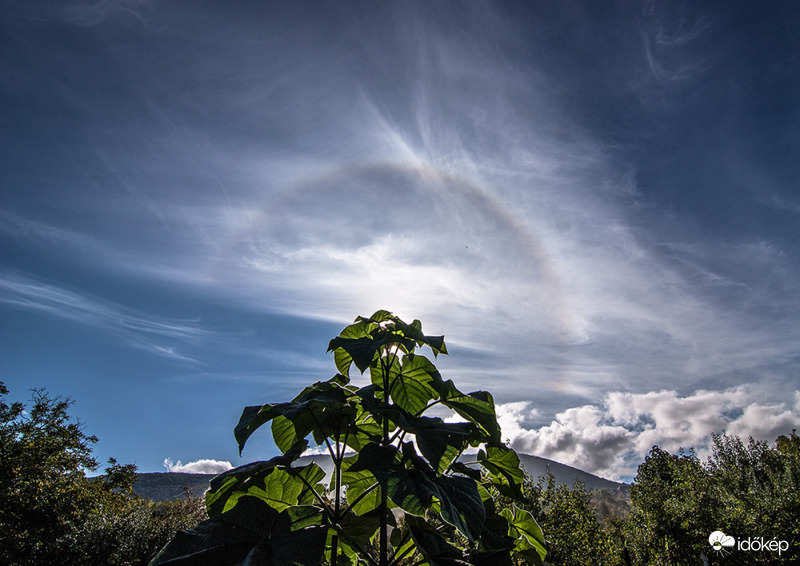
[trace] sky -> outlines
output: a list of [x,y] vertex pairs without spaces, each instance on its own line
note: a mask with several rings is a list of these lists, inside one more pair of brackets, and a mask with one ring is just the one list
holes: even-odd
[[707,454],[712,432],[773,441],[800,424],[800,6],[793,1],[339,2],[171,2],[151,0],[42,1],[0,0],[0,378],[18,401],[36,387],[73,400],[71,412],[96,437],[95,456],[138,465],[140,472],[220,470],[277,454],[266,429],[238,455],[233,429],[244,406],[289,400],[306,385],[336,374],[327,341],[358,316],[386,308],[407,321],[420,319],[427,334],[444,334],[450,354],[437,359],[439,371],[465,391],[484,389],[493,393],[504,436],[517,451],[542,456],[609,478],[630,481],[652,445]]

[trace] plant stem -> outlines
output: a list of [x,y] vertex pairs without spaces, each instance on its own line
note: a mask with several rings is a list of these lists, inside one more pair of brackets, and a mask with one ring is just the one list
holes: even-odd
[[338,562],[338,534],[334,534],[332,537],[331,548],[331,566],[337,566]]
[[[387,485],[381,485],[381,492],[379,538],[379,560],[380,566],[388,566],[388,519],[387,515],[388,511],[388,502]],[[384,389],[384,403],[389,404],[389,368],[386,364],[385,359],[381,356],[382,378]],[[389,425],[388,418],[382,418],[383,436],[382,442],[383,446],[388,446],[390,442],[389,435]]]

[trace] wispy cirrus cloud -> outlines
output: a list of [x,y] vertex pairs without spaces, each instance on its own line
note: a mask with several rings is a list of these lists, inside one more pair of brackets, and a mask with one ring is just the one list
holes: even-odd
[[66,5],[62,7],[62,12],[69,23],[82,26],[95,26],[101,24],[110,18],[121,16],[134,19],[141,23],[146,23],[145,15],[148,8],[151,8],[154,3],[152,0],[95,0],[90,2],[85,2],[78,4]]
[[[297,60],[298,67],[263,59],[263,73],[235,78],[215,53],[203,69],[208,87],[194,94],[197,104],[220,108],[213,128],[190,111],[179,111],[177,82],[192,79],[190,68],[163,77],[164,96],[156,100],[134,88],[131,103],[145,103],[145,120],[124,120],[126,136],[91,152],[120,194],[112,207],[87,190],[83,204],[96,222],[78,230],[16,216],[16,231],[74,250],[94,268],[129,272],[177,287],[191,286],[234,307],[338,321],[382,307],[435,323],[456,344],[498,354],[494,372],[523,383],[503,391],[505,379],[497,386],[500,395],[535,395],[539,389],[594,398],[611,385],[630,382],[642,390],[660,385],[668,376],[680,390],[690,391],[700,381],[789,359],[792,338],[788,312],[777,322],[759,308],[774,301],[784,303],[799,276],[777,253],[751,244],[685,240],[639,190],[635,163],[625,150],[582,125],[559,95],[565,79],[539,70],[535,63],[504,58],[502,44],[488,39],[514,33],[514,26],[489,10],[484,42],[459,51],[460,42],[442,36],[438,17],[415,19],[414,10],[390,26],[423,64],[410,66],[406,85],[382,74],[388,53],[378,51],[366,65],[378,74],[354,72],[349,59]],[[689,45],[708,30],[705,23],[670,22],[668,15],[651,14],[651,33],[667,50]],[[279,125],[293,144],[266,136],[248,137],[246,146],[233,134],[251,123]],[[354,80],[339,89],[306,90],[316,72],[323,83],[334,80],[324,68],[337,69]],[[785,272],[783,288],[766,289],[761,273]],[[237,79],[234,101],[219,107],[233,87],[225,78]],[[475,26],[480,13],[463,13],[465,25]],[[360,54],[355,38],[341,39]],[[453,89],[464,81],[471,89]],[[153,190],[166,182],[169,191]],[[344,94],[354,93],[358,106]]]
[[[620,3],[598,11],[590,1],[551,5],[382,3],[366,6],[199,3],[190,9],[177,3],[107,0],[91,2],[9,3],[1,34],[3,91],[13,110],[4,116],[4,212],[0,213],[0,234],[9,245],[3,307],[42,313],[109,331],[160,358],[216,360],[183,380],[248,382],[262,367],[271,380],[290,364],[310,373],[327,361],[312,354],[325,349],[282,331],[286,321],[314,321],[302,328],[338,326],[381,307],[424,322],[429,332],[446,334],[453,356],[441,360],[442,370],[466,389],[488,388],[500,403],[517,402],[521,429],[541,431],[537,446],[595,446],[598,452],[564,449],[565,458],[614,471],[609,457],[635,445],[637,427],[612,417],[603,403],[609,391],[641,396],[667,388],[680,399],[762,383],[764,398],[747,397],[764,423],[784,417],[783,402],[796,390],[800,273],[797,266],[793,105],[797,74],[782,70],[772,55],[794,49],[774,23],[792,8],[767,12],[739,3],[723,13],[698,4]],[[207,314],[237,335],[210,337],[196,318],[168,320],[135,307],[165,303],[161,293],[184,300],[182,312]],[[224,352],[195,348],[222,339]]]
[[174,345],[193,346],[214,336],[212,332],[188,321],[175,321],[142,314],[117,304],[19,274],[7,273],[0,281],[0,303],[13,307],[71,320],[78,323],[113,332],[133,344],[154,354],[174,359],[195,362],[193,358],[181,353],[181,347]]

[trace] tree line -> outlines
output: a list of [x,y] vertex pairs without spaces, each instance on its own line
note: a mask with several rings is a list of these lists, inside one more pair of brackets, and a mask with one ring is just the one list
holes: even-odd
[[[612,566],[790,565],[800,563],[800,528],[797,520],[800,515],[800,438],[794,429],[790,434],[779,436],[774,444],[725,434],[713,435],[710,457],[703,462],[691,449],[673,454],[654,446],[640,466],[630,488],[629,496],[604,490],[588,491],[579,483],[572,487],[556,484],[552,476],[539,478],[538,482],[529,479],[525,489],[529,507],[545,533],[549,564],[567,566],[607,565]],[[730,546],[713,546],[710,537],[715,533],[724,533]]]
[[[8,389],[0,381],[0,563],[12,566],[41,565],[251,565],[498,566],[532,564],[625,566],[791,564],[800,560],[797,519],[800,515],[800,439],[794,430],[772,444],[724,434],[713,436],[711,457],[702,462],[692,450],[671,454],[654,445],[627,491],[587,490],[582,484],[558,485],[551,474],[535,479],[525,476],[516,453],[503,443],[489,392],[462,393],[451,380],[444,381],[431,361],[415,351],[425,345],[436,355],[447,353],[443,337],[424,335],[419,321],[408,324],[385,310],[347,326],[329,345],[338,371],[334,378],[308,386],[292,401],[245,408],[234,433],[241,449],[256,430],[267,424],[282,455],[264,462],[254,462],[217,476],[204,496],[157,503],[133,495],[136,467],[110,460],[102,478],[86,477],[100,467],[90,451],[97,438],[86,434],[81,423],[69,416],[70,401],[34,389],[29,405],[7,402]],[[333,477],[327,486],[319,465],[292,466],[311,438],[328,449],[335,465]],[[369,385],[359,388],[349,382],[351,366],[371,376]],[[449,409],[462,423],[423,414],[432,407]],[[466,465],[458,457],[469,448],[479,449],[477,461]]]
[[[672,454],[654,446],[640,467],[629,491],[587,490],[579,481],[573,485],[558,484],[551,475],[525,479],[523,504],[532,514],[544,532],[547,564],[567,566],[605,565],[614,566],[777,564],[794,564],[800,555],[797,519],[800,515],[800,437],[794,432],[779,437],[774,444],[725,435],[714,436],[712,456],[704,463],[691,451]],[[207,518],[204,499],[190,494],[174,501],[154,502],[134,496],[135,466],[110,462],[101,478],[87,478],[86,474],[100,469],[90,452],[96,437],[86,435],[79,423],[68,416],[69,400],[50,397],[45,391],[34,391],[29,405],[4,402],[8,390],[0,382],[0,563],[15,566],[58,564],[65,566],[134,565],[147,565],[178,531],[191,528]],[[790,541],[789,551],[738,551],[734,548],[715,550],[707,540],[714,531],[745,537]]]

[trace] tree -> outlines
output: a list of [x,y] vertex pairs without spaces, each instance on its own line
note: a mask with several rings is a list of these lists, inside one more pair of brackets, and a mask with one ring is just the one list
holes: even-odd
[[[714,435],[712,454],[706,466],[713,478],[713,494],[718,511],[717,528],[728,534],[743,537],[756,535],[766,540],[790,541],[790,547],[781,553],[780,558],[788,563],[800,560],[800,528],[797,520],[800,515],[800,458],[796,457],[799,439],[793,430],[791,437],[779,436],[776,442],[776,448],[770,448],[765,441],[756,441],[751,436],[746,444],[738,436]],[[763,551],[748,557],[750,564],[769,563],[778,558],[777,552]]]
[[542,507],[542,516],[539,521],[548,535],[548,558],[550,564],[561,566],[579,566],[611,563],[611,551],[610,544],[597,518],[590,494],[581,482],[577,482],[571,487],[565,484],[557,484],[552,474],[548,473],[546,478],[541,478],[537,487]]
[[98,464],[91,454],[91,446],[98,438],[84,434],[81,423],[70,418],[67,412],[72,400],[50,397],[44,390],[34,390],[29,409],[19,402],[8,404],[4,401],[9,389],[0,381],[0,563],[14,565],[64,563],[62,550],[59,541],[87,516],[115,498],[115,491],[131,489],[135,467],[121,466],[111,461],[107,481],[91,482],[84,473],[97,469]]
[[639,558],[641,564],[650,566],[693,565],[701,563],[701,557],[708,548],[708,535],[716,529],[715,503],[712,494],[712,476],[703,466],[693,451],[686,453],[682,451],[674,456],[655,445],[639,468],[630,490],[633,507],[628,523],[628,542]]
[[198,498],[156,503],[133,496],[133,485],[136,480],[136,466],[122,465],[112,458],[102,477],[88,478],[85,473],[99,468],[90,449],[98,438],[86,435],[80,421],[72,419],[68,413],[72,400],[49,396],[43,389],[34,390],[28,408],[21,403],[6,404],[7,387],[0,381],[0,564],[11,566],[58,564],[62,566],[96,566],[100,564],[123,566],[145,566],[178,530],[192,527],[208,516]]
[[[750,439],[746,444],[738,437],[725,434],[713,435],[712,454],[704,464],[691,452],[672,455],[655,446],[641,466],[631,488],[632,510],[626,530],[627,541],[642,565],[697,564],[702,560],[714,564],[790,564],[800,560],[797,519],[800,514],[800,460],[796,455],[797,435],[793,432],[791,437],[781,436],[776,440],[776,448],[770,448],[766,442]],[[768,541],[787,541],[779,554],[773,547],[754,552],[738,549],[712,554],[708,536],[716,530],[740,540],[756,537]]]
[[790,455],[800,460],[800,437],[796,433],[796,429],[793,429],[790,436],[780,435],[776,440],[776,449],[783,454]]
[[[572,486],[557,483],[553,474],[549,472],[535,480],[526,476],[523,492],[526,500],[521,504],[502,497],[499,506],[518,505],[530,511],[547,535],[547,563],[551,566],[586,566],[600,564],[614,566],[623,564],[621,545],[617,545],[612,538],[613,533],[607,533],[602,524],[598,520],[598,512],[591,492],[587,490],[582,482],[577,481]],[[518,564],[527,564],[521,559]]]
[[[484,391],[462,394],[451,380],[445,382],[432,362],[415,351],[427,345],[435,355],[447,353],[443,337],[424,335],[419,320],[408,324],[386,311],[378,311],[369,318],[359,317],[328,344],[339,373],[328,380],[306,387],[293,401],[246,407],[234,431],[241,452],[251,435],[268,422],[280,456],[232,469],[213,479],[206,500],[210,519],[190,530],[179,533],[151,564],[344,565],[398,566],[408,564],[436,566],[477,565],[509,566],[514,551],[533,564],[541,564],[545,554],[542,532],[530,513],[515,505],[499,511],[495,501],[500,494],[521,500],[524,475],[517,454],[502,442],[491,395]],[[317,464],[292,465],[307,448],[309,437],[330,454],[335,468],[328,484],[324,485],[325,473]],[[351,384],[349,375],[353,364],[360,373],[368,372],[370,383],[362,388]],[[447,408],[464,422],[447,422],[439,417],[425,415],[433,408]],[[468,447],[479,449],[475,468],[458,460]]]

